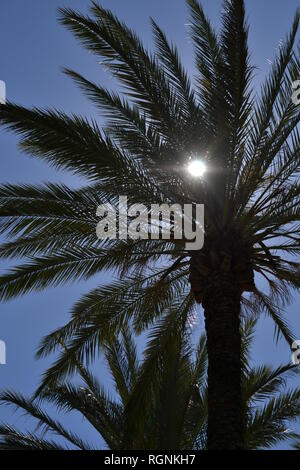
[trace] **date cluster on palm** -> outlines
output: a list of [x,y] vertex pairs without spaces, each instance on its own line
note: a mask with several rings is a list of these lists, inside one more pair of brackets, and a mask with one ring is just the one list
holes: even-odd
[[211,237],[206,237],[203,250],[192,253],[190,264],[190,279],[191,289],[197,302],[201,303],[203,299],[206,289],[210,286],[215,278],[221,275],[222,277],[227,274],[240,289],[241,293],[253,291],[255,288],[253,267],[251,262],[252,256],[252,248],[236,233],[230,232],[219,238]]

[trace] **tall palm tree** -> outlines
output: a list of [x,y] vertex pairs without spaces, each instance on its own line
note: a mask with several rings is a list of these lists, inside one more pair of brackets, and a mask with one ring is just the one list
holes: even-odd
[[[58,168],[64,168],[87,179],[83,188],[75,190],[62,185],[48,184],[43,186],[5,185],[0,188],[0,228],[13,239],[0,247],[1,258],[25,257],[25,262],[0,278],[0,297],[2,301],[36,290],[91,276],[107,269],[116,270],[121,276],[111,284],[99,287],[82,298],[74,307],[71,320],[65,327],[45,338],[38,353],[43,356],[56,349],[62,339],[68,348],[55,365],[52,377],[61,378],[74,370],[69,351],[81,360],[94,354],[110,336],[131,320],[137,333],[146,328],[161,315],[167,305],[175,305],[183,314],[198,302],[204,307],[208,357],[208,449],[234,449],[243,447],[244,426],[242,408],[240,315],[243,308],[267,313],[287,340],[291,342],[291,334],[281,312],[292,288],[299,288],[299,266],[291,257],[299,254],[299,186],[297,176],[299,169],[299,106],[291,101],[292,83],[299,75],[299,58],[295,44],[299,23],[299,11],[295,16],[291,31],[280,47],[260,92],[254,96],[252,88],[252,73],[247,42],[248,31],[243,0],[224,0],[221,32],[215,31],[196,0],[189,0],[191,37],[195,51],[196,78],[193,86],[180,61],[176,47],[170,43],[158,25],[152,20],[156,52],[147,51],[138,36],[112,13],[92,1],[90,16],[67,8],[60,10],[60,22],[71,30],[87,49],[101,58],[103,64],[122,85],[125,97],[110,91],[70,70],[65,71],[92,100],[107,121],[102,131],[95,121],[53,110],[29,109],[9,103],[0,107],[0,123],[19,135],[22,149]],[[105,202],[115,203],[120,195],[127,195],[129,203],[200,203],[205,205],[205,242],[202,251],[185,250],[185,240],[139,240],[107,239],[101,242],[95,236],[96,206]],[[196,154],[206,163],[207,171],[203,178],[188,177],[186,165]],[[255,281],[255,274],[263,279],[267,287],[261,290]]]
[[[25,432],[6,424],[0,425],[0,449],[31,449],[35,450],[62,449],[67,445],[86,450],[94,447],[49,415],[43,408],[42,403],[54,404],[58,411],[78,411],[100,435],[97,450],[104,447],[114,450],[126,449],[165,450],[203,450],[207,448],[207,357],[205,336],[197,334],[196,349],[191,340],[191,335],[181,326],[169,323],[165,329],[155,327],[150,333],[150,341],[145,349],[143,362],[139,362],[135,343],[129,331],[124,329],[122,337],[105,347],[105,356],[115,387],[114,397],[88,370],[77,363],[77,367],[83,383],[63,383],[44,391],[39,400],[32,398],[28,399],[18,393],[7,391],[0,393],[0,404],[13,405],[38,422],[38,432]],[[253,336],[255,321],[245,321],[242,335],[243,365],[242,389],[244,416],[246,425],[245,438],[245,448],[250,449],[270,448],[281,442],[289,443],[300,436],[288,426],[300,418],[300,389],[286,389],[286,380],[290,374],[299,373],[299,369],[292,365],[281,366],[275,369],[265,365],[251,368],[249,364],[249,354]],[[57,442],[50,439],[51,433],[62,438]],[[131,423],[139,423],[133,429]],[[162,335],[165,339],[161,345]]]

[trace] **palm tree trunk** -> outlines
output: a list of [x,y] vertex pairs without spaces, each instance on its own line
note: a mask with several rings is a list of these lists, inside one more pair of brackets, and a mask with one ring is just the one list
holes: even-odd
[[208,419],[207,444],[209,450],[234,449],[243,449],[243,420],[241,386],[241,346],[240,323],[240,307],[241,293],[239,288],[230,273],[219,273],[212,280],[207,288],[202,302],[204,310],[207,339],[208,365]]

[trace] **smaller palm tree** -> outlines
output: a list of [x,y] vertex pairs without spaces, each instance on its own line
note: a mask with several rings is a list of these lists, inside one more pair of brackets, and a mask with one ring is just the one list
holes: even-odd
[[[129,330],[124,330],[120,339],[105,346],[105,357],[115,384],[116,396],[112,399],[95,377],[78,362],[76,366],[83,383],[79,384],[64,383],[51,388],[40,390],[40,396],[27,399],[20,394],[9,391],[3,392],[0,397],[1,403],[15,406],[38,421],[38,432],[22,432],[7,424],[0,426],[0,449],[12,450],[25,449],[37,450],[62,449],[70,447],[85,450],[93,448],[86,441],[49,416],[40,406],[40,401],[54,403],[58,410],[77,411],[93,426],[100,435],[99,448],[103,447],[102,442],[111,450],[122,449],[206,449],[207,411],[207,386],[206,382],[207,366],[206,339],[202,334],[198,339],[196,350],[192,347],[191,334],[162,322],[152,329],[143,360],[140,364],[135,343]],[[279,442],[300,439],[299,435],[288,428],[287,424],[300,418],[300,388],[285,390],[286,377],[299,371],[295,366],[287,365],[274,369],[265,365],[258,367],[249,367],[249,353],[256,321],[248,320],[243,327],[243,403],[246,426],[245,440],[247,449],[267,448],[275,445]],[[68,442],[66,446],[45,438],[46,432],[53,433]]]

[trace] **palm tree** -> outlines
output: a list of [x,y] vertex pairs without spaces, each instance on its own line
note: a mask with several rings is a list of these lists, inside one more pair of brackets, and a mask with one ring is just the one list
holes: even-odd
[[[0,424],[0,449],[13,450],[23,449],[44,450],[65,448],[65,443],[79,449],[93,449],[91,445],[52,417],[41,407],[41,402],[54,404],[58,411],[78,411],[100,435],[97,448],[105,447],[114,450],[126,449],[131,450],[148,449],[157,450],[205,450],[207,446],[207,357],[205,336],[197,334],[196,349],[191,339],[191,333],[186,326],[167,323],[166,328],[154,327],[150,333],[150,340],[144,352],[144,360],[139,363],[135,342],[129,330],[123,330],[121,337],[105,347],[105,356],[115,387],[114,398],[85,367],[77,363],[77,367],[82,383],[64,383],[43,391],[38,400],[10,391],[3,392],[0,396],[0,403],[16,407],[38,422],[38,433],[24,432],[9,425]],[[249,367],[249,355],[256,321],[250,320],[244,322],[242,334],[243,368],[242,390],[244,415],[246,425],[245,444],[246,449],[258,449],[272,447],[281,442],[290,442],[300,436],[288,427],[292,421],[300,419],[300,389],[286,389],[287,376],[300,372],[296,366],[283,365],[275,369],[267,366]],[[47,432],[62,437],[58,443],[45,437]]]
[[[235,449],[244,447],[244,428],[242,408],[240,318],[242,310],[265,311],[274,321],[278,331],[290,342],[292,337],[281,311],[289,299],[290,289],[299,288],[299,265],[291,258],[299,253],[299,186],[296,177],[299,170],[299,106],[291,102],[292,82],[298,77],[300,67],[295,44],[299,23],[299,11],[295,17],[291,31],[281,46],[259,94],[255,95],[251,87],[253,67],[250,62],[247,40],[248,31],[243,0],[225,0],[220,33],[215,32],[197,0],[189,0],[191,37],[195,51],[196,79],[193,87],[180,61],[176,47],[170,43],[158,25],[152,20],[156,49],[154,53],[147,51],[136,34],[111,12],[92,1],[90,17],[68,8],[60,9],[60,20],[89,51],[97,55],[120,83],[127,97],[122,97],[70,70],[65,71],[92,100],[107,121],[102,131],[95,121],[53,110],[29,109],[9,103],[0,107],[0,123],[20,136],[22,150],[43,159],[57,168],[66,169],[85,178],[84,187],[78,190],[50,183],[43,186],[5,185],[0,188],[0,228],[13,239],[2,245],[0,252],[2,258],[25,257],[25,262],[0,278],[0,299],[4,301],[19,295],[91,276],[109,268],[120,274],[110,285],[100,286],[82,298],[73,308],[71,321],[63,328],[44,339],[38,354],[45,355],[59,347],[61,340],[67,346],[52,370],[55,380],[75,371],[69,351],[80,361],[93,355],[111,335],[131,321],[137,334],[162,315],[166,306],[174,305],[184,315],[198,301],[204,308],[208,356],[208,449]],[[138,203],[200,203],[205,205],[205,242],[202,251],[185,250],[185,240],[139,240],[107,239],[100,242],[95,235],[96,207],[105,202],[115,203],[120,195],[127,195],[129,204]],[[203,178],[190,178],[185,167],[195,155],[200,156],[208,170]],[[263,279],[267,287],[262,290],[255,281],[255,275]]]

